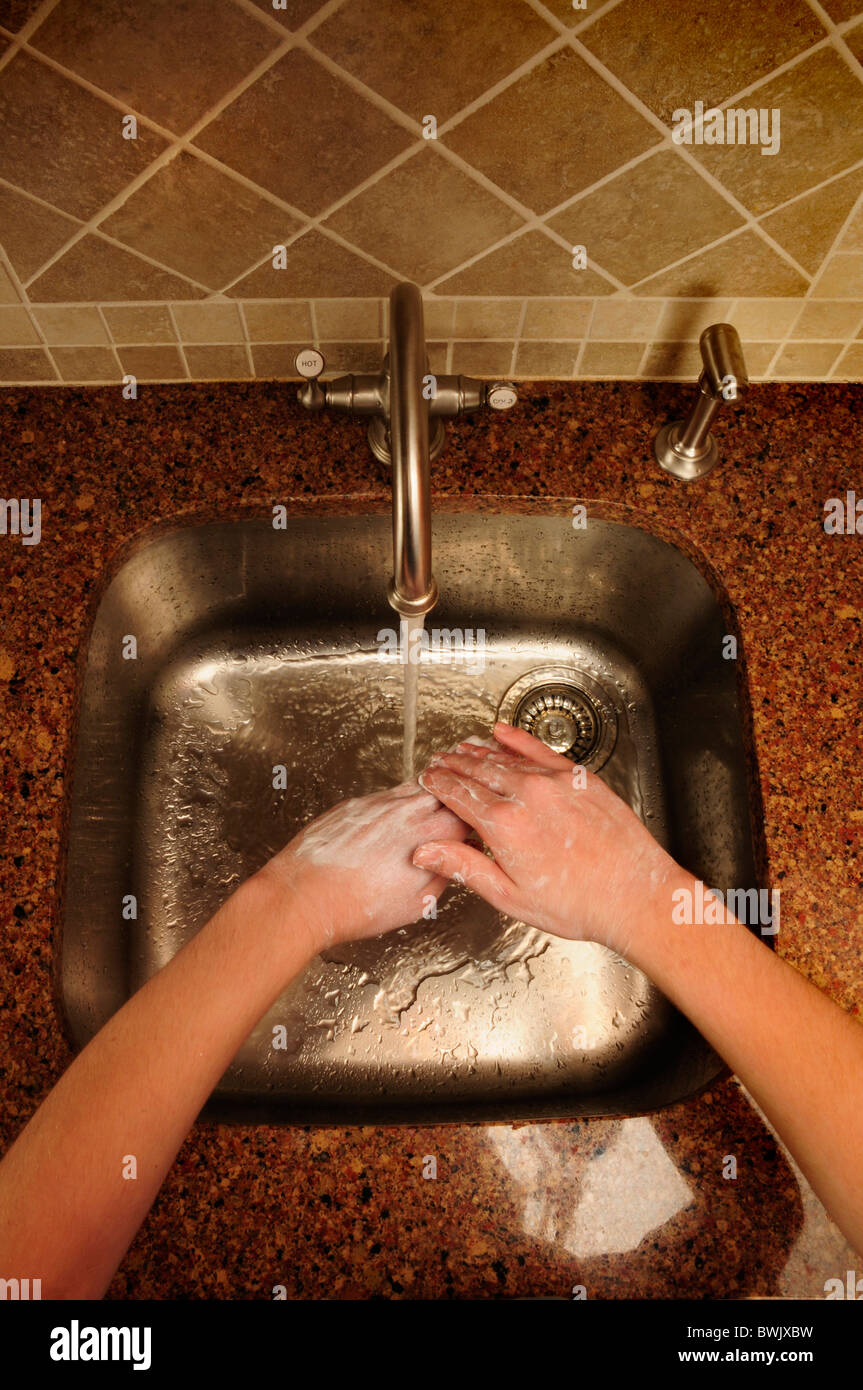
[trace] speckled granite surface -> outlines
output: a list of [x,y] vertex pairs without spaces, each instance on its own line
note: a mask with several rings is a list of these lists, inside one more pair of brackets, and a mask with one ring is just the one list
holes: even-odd
[[[727,1078],[697,1099],[649,1117],[569,1123],[343,1130],[195,1127],[109,1292],[116,1298],[267,1298],[279,1283],[291,1298],[568,1296],[581,1283],[592,1297],[821,1296],[825,1280],[856,1266],[854,1256],[794,1170],[737,1081]],[[670,385],[522,385],[522,403],[508,417],[479,416],[456,423],[432,475],[440,508],[564,509],[577,500],[636,509],[645,525],[701,555],[736,609],[744,641],[772,885],[782,887],[781,952],[849,1011],[863,1008],[861,880],[861,624],[863,613],[863,536],[826,536],[822,525],[824,499],[863,491],[863,386],[753,387],[739,416],[729,413],[716,426],[723,462],[706,480],[690,487],[667,478],[654,463],[649,444],[659,425],[686,407],[692,391]],[[5,1148],[71,1058],[60,1032],[52,985],[52,939],[77,668],[90,608],[110,558],[130,536],[170,518],[269,514],[273,503],[337,512],[386,509],[387,477],[368,452],[362,423],[300,413],[288,384],[148,387],[127,403],[116,389],[7,391],[0,395],[0,493],[42,499],[42,541],[26,548],[17,536],[0,536],[3,844],[0,856],[0,1144]],[[737,1155],[738,1180],[722,1180],[722,1158]],[[423,1157],[437,1156],[437,1180],[422,1180]]]

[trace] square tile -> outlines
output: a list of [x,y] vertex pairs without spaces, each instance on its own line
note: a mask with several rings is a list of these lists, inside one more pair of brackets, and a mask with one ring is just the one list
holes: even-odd
[[[300,49],[289,51],[196,136],[194,144],[308,215],[318,215],[410,145],[414,138],[385,114]],[[265,132],[278,132],[278,138],[261,138]]]
[[567,297],[588,297],[614,294],[616,287],[589,267],[582,270],[573,269],[571,251],[540,231],[534,230],[517,237],[441,282],[440,288],[446,293],[457,295]]
[[643,344],[653,336],[662,308],[661,303],[613,299],[597,302],[589,330],[589,338],[616,341],[632,339]]
[[694,109],[695,100],[702,100],[706,107],[716,105],[759,80],[825,36],[824,29],[803,0],[788,0],[780,6],[760,5],[750,14],[738,4],[732,13],[724,0],[699,0],[697,7],[658,3],[654,0],[624,0],[579,33],[579,40],[664,122],[670,125],[675,108]]
[[[425,0],[419,14],[401,0],[350,0],[314,30],[311,42],[348,71],[417,121],[432,113],[440,125],[558,37],[556,31],[520,0],[494,0],[493,11],[481,4],[453,5],[452,0]],[[397,36],[397,42],[382,42],[382,35]]]
[[309,345],[313,338],[311,316],[308,302],[261,302],[249,301],[242,305],[249,337],[252,342],[273,343],[296,343]]
[[657,132],[575,52],[567,48],[557,51],[443,136],[444,142],[504,190],[534,212],[545,213],[660,141]]
[[863,380],[863,344],[851,344],[843,353],[832,373],[833,378],[858,381]]
[[43,21],[30,40],[31,45],[143,115],[179,134],[186,130],[260,63],[279,43],[281,38],[228,0],[151,0],[144,5],[130,5],[124,0],[63,0]]
[[0,72],[0,177],[82,219],[89,219],[135,177],[166,147],[164,139],[140,125],[136,141],[122,138],[120,112],[50,68],[19,51]]
[[52,350],[52,356],[63,381],[73,383],[105,383],[120,382],[122,374],[118,362],[113,352],[109,348],[97,347],[57,347]]
[[458,341],[453,344],[452,373],[484,377],[508,376],[511,366],[514,342],[499,341]]
[[330,341],[324,339],[319,342],[320,349],[326,360],[328,372],[343,373],[377,373],[381,369],[385,348],[382,340],[370,342],[356,342]]
[[695,298],[792,296],[805,294],[809,283],[752,231],[744,231],[666,271],[661,272],[637,285],[634,292],[641,295]]
[[612,342],[587,342],[579,367],[579,377],[594,376],[612,378],[637,376],[645,344],[637,342]]
[[791,331],[791,338],[796,339],[834,341],[854,336],[863,323],[863,301],[850,301],[843,303],[809,301],[803,308]]
[[769,342],[745,342],[744,347],[747,368],[750,380],[766,379],[768,370],[777,350],[776,344]]
[[823,379],[827,377],[836,363],[842,350],[841,343],[789,343],[782,350],[773,369],[772,376],[776,379]]
[[9,384],[39,382],[57,382],[57,375],[44,349],[0,349],[0,383]]
[[687,342],[665,342],[651,344],[641,370],[641,376],[650,379],[661,379],[665,378],[684,379],[691,378],[695,380],[699,377],[702,369],[701,355],[697,343]]
[[263,379],[278,379],[301,380],[295,365],[296,357],[303,347],[308,347],[311,335],[305,339],[290,343],[277,343],[253,344],[251,349],[256,378]]
[[265,256],[272,257],[274,245],[281,245],[302,226],[299,220],[198,158],[182,152],[129,197],[124,205],[99,225],[101,231],[133,249],[215,291],[244,274]]
[[727,321],[732,301],[712,299],[704,301],[687,299],[671,301],[663,308],[657,329],[653,337],[657,340],[668,340],[678,342],[698,340],[702,331],[714,323]]
[[575,366],[580,346],[579,342],[560,342],[548,343],[523,341],[518,344],[515,371],[518,376],[529,379],[572,379],[575,375]]
[[0,307],[0,347],[10,347],[36,345],[40,343],[40,339],[26,309],[22,306],[15,307]]
[[53,306],[39,307],[34,310],[34,316],[40,327],[48,344],[72,346],[107,345],[111,341],[96,306],[89,306],[63,307]]
[[233,303],[217,303],[173,305],[173,316],[182,343],[206,344],[239,343],[245,339],[238,306]]
[[448,271],[522,225],[524,220],[435,151],[427,149],[415,155],[353,199],[327,220],[324,225],[406,277],[422,285]]
[[588,299],[547,299],[533,298],[528,301],[521,335],[523,339],[558,340],[579,341],[587,331],[594,302]]
[[780,148],[776,155],[764,155],[759,145],[690,146],[691,153],[750,210],[759,215],[863,159],[863,85],[834,50],[825,48],[800,62],[797,66],[766,83],[738,109],[780,110]]
[[323,339],[350,341],[360,341],[368,339],[381,340],[384,330],[384,313],[382,301],[378,299],[348,299],[328,300],[318,299],[314,301],[318,338]]
[[786,299],[771,299],[739,299],[731,319],[743,341],[752,340],[773,341],[785,339],[801,309],[800,298]]
[[205,293],[186,280],[158,268],[95,234],[88,234],[68,249],[60,259],[43,272],[30,284],[28,291],[31,301],[43,303],[57,303],[73,301],[99,302],[109,301],[198,299]]
[[424,296],[423,303],[426,337],[448,338],[452,336],[456,301],[452,299],[440,299]]
[[363,257],[316,230],[311,230],[287,246],[286,266],[275,270],[271,262],[266,262],[226,291],[231,297],[272,299],[289,298],[306,298],[312,295],[339,297],[372,296],[388,293],[395,282],[395,277],[373,265]]
[[191,377],[196,380],[228,380],[249,378],[252,374],[245,348],[239,345],[207,346],[194,345],[184,349]]
[[139,381],[166,381],[187,379],[187,373],[177,345],[134,345],[119,348],[118,353],[124,374],[133,375]]
[[17,190],[0,185],[0,244],[5,250],[16,273],[25,282],[75,234],[82,224],[50,208],[44,206]]
[[517,300],[501,300],[471,299],[457,301],[453,334],[456,339],[470,340],[514,338],[517,333],[523,305]]
[[588,256],[627,286],[743,225],[743,219],[714,189],[675,152],[667,149],[640,162],[549,220],[549,225],[566,237],[572,245],[585,245]]
[[119,305],[103,307],[102,313],[115,343],[133,345],[168,344],[176,341],[176,335],[167,305]]

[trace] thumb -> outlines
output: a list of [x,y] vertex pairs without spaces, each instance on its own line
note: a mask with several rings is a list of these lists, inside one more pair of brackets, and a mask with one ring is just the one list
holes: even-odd
[[486,855],[464,843],[448,842],[431,842],[418,846],[411,859],[415,866],[423,868],[452,881],[464,884],[500,911],[511,914],[516,910],[512,898],[515,886],[510,878]]

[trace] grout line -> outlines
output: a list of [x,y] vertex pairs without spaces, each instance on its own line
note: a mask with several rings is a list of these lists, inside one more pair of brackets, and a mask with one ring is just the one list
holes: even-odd
[[519,348],[523,338],[523,331],[529,306],[528,299],[522,299],[515,335],[515,339],[511,356],[510,369],[511,374],[515,373]]
[[114,341],[100,305],[96,305],[96,310],[100,320],[107,334],[109,347],[112,352],[120,373],[120,383],[122,387],[123,379],[127,374],[119,357],[118,348]]
[[[773,373],[787,345],[794,341],[799,342],[808,340],[793,340],[791,336],[805,309],[810,303],[826,303],[837,302],[854,303],[849,299],[839,301],[815,299],[812,294],[812,290],[843,239],[846,232],[857,214],[858,210],[863,209],[863,191],[855,201],[836,235],[830,247],[823,257],[819,269],[818,276],[814,278],[802,300],[800,311],[793,320],[784,338],[771,358],[767,370],[770,379],[774,379]],[[842,350],[831,367],[831,373],[835,370],[847,347],[857,339],[850,337],[844,343]]]
[[181,361],[187,374],[188,379],[192,381],[192,376],[187,357],[186,358],[185,348],[174,313],[174,307],[172,303],[167,303],[167,307],[172,326],[176,337]]
[[598,301],[595,300],[590,312],[587,324],[573,364],[572,371],[573,379],[577,378],[580,373],[581,365],[594,321]]

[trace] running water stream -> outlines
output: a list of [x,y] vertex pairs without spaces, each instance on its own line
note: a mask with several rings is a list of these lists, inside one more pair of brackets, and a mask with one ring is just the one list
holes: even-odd
[[420,647],[421,636],[414,652],[414,634],[423,632],[425,614],[402,618],[400,625],[400,649],[401,659],[404,663],[404,715],[402,773],[404,782],[414,778],[414,769],[417,711],[417,692],[418,688]]

